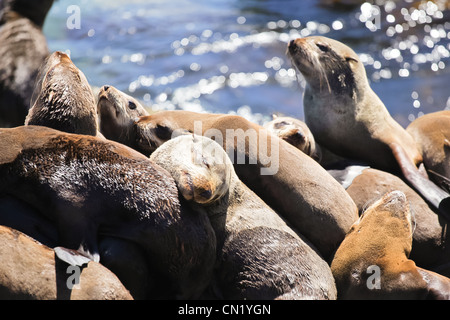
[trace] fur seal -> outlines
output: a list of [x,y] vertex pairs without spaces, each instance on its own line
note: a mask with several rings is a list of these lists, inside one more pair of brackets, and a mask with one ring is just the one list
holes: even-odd
[[450,192],[450,110],[444,110],[421,116],[410,123],[406,129],[408,133],[412,136],[418,145],[422,155],[424,165],[431,179],[446,190]]
[[355,165],[353,164],[342,168],[332,170],[331,174],[341,182],[356,204],[361,216],[368,206],[388,192],[398,190],[405,194],[414,218],[413,221],[414,227],[412,251],[410,257],[420,267],[437,272],[446,276],[450,276],[450,270],[448,266],[450,261],[450,248],[448,244],[450,240],[450,235],[447,231],[447,221],[433,210],[416,192],[401,179],[393,174],[365,166]]
[[49,54],[46,39],[42,32],[42,28],[45,18],[53,3],[53,0],[2,0],[0,4],[0,55],[3,59],[0,59],[0,127],[11,127],[23,125],[24,121],[29,109],[35,80],[41,65]]
[[158,147],[175,135],[189,132],[209,137],[220,143],[232,160],[236,173],[245,184],[284,218],[303,235],[312,242],[325,258],[329,257],[344,237],[353,222],[358,218],[356,206],[345,191],[316,161],[285,141],[271,134],[263,128],[239,116],[222,114],[209,114],[177,110],[179,111],[161,111],[147,116],[143,116],[134,122],[131,132],[133,136],[131,147],[149,156]]
[[[134,299],[146,299],[151,291],[156,289],[144,253],[136,244],[119,238],[101,236],[98,240],[99,244],[99,252],[101,264],[114,273],[128,290]],[[54,223],[41,214],[34,208],[30,205],[16,198],[9,196],[2,196],[0,199],[0,225],[9,227],[23,233],[49,248],[54,248],[58,246],[58,236],[57,229]]]
[[26,118],[25,125],[37,125],[44,126],[70,133],[93,135],[97,135],[98,130],[96,102],[91,88],[83,72],[76,67],[71,60],[68,55],[60,51],[56,51],[50,55],[42,67],[36,83],[35,90],[33,94],[32,105]]
[[[188,210],[182,203],[184,199],[179,199],[176,185],[169,173],[143,155],[121,144],[85,135],[69,134],[45,127],[35,126],[25,126],[11,129],[0,129],[0,194],[14,197],[34,207],[40,214],[44,215],[57,226],[59,246],[74,250],[98,262],[98,250],[97,235],[112,236],[134,242],[141,247],[150,266],[164,284],[156,294],[160,297],[171,297],[190,298],[199,296],[209,282],[215,258],[215,236],[207,216]],[[62,247],[57,253],[61,259],[71,263]]]
[[112,86],[106,85],[100,89],[98,96],[97,108],[99,123],[99,129],[102,134],[109,139],[128,145],[132,144],[131,137],[129,131],[135,118],[136,118],[150,114],[147,111],[137,100]]
[[383,103],[370,87],[364,66],[354,51],[341,42],[321,36],[313,36],[290,41],[288,48],[288,52],[298,70],[304,77],[307,82],[303,98],[305,121],[319,144],[323,147],[338,155],[348,158],[366,162],[371,166],[386,171],[395,172],[400,169],[405,178],[431,203],[445,216],[450,217],[450,195],[433,183],[418,170],[417,166],[422,163],[422,157],[416,143],[409,133],[392,118]]
[[71,288],[67,284],[74,285],[75,274],[67,271],[67,266],[57,259],[53,250],[22,233],[9,227],[0,226],[0,261],[0,300],[26,300],[30,299],[37,300],[67,300],[132,300],[131,296],[114,274],[97,262],[92,261],[80,270],[78,287]]
[[371,205],[353,226],[336,252],[331,267],[337,286],[339,299],[450,299],[450,279],[430,271],[417,267],[414,261],[408,258],[412,245],[412,221],[410,209],[405,195],[400,191],[392,191]]
[[315,249],[298,234],[274,211],[246,186],[241,182],[235,172],[231,161],[221,146],[214,141],[206,137],[188,134],[179,136],[164,143],[149,158],[164,168],[173,176],[180,192],[190,203],[195,211],[206,210],[218,239],[218,265],[216,273],[218,285],[223,299],[290,299],[336,299],[336,290],[334,280],[328,265]]
[[315,142],[314,137],[304,121],[290,117],[280,116],[273,114],[273,120],[264,124],[264,128],[265,128],[282,139],[296,147],[320,163],[321,154],[320,147]]

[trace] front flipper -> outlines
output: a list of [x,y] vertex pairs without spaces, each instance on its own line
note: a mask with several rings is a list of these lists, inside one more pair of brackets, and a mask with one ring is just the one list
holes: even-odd
[[86,264],[93,260],[93,259],[82,254],[78,251],[61,247],[55,247],[54,250],[57,257],[61,260],[65,262],[70,265],[77,266],[81,267]]
[[397,161],[404,176],[409,183],[432,205],[442,214],[445,219],[450,222],[450,194],[425,177],[414,164],[408,156],[405,150],[399,145],[395,143],[391,143],[390,146],[394,156]]

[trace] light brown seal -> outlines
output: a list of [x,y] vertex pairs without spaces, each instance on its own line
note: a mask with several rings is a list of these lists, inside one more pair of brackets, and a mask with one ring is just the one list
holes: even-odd
[[450,276],[450,270],[449,266],[450,258],[450,248],[448,244],[450,240],[450,235],[447,231],[448,223],[444,218],[436,214],[435,209],[427,204],[416,192],[401,179],[393,174],[365,166],[351,165],[329,171],[333,176],[339,179],[357,206],[361,215],[366,210],[368,206],[388,192],[398,190],[404,193],[410,206],[414,224],[413,243],[412,249],[410,257],[419,266],[426,269],[438,272],[446,276]]
[[[114,274],[99,263],[91,261],[81,269],[78,277],[74,270],[67,270],[67,265],[57,259],[53,250],[18,231],[4,226],[0,226],[0,276],[0,299],[5,300],[57,300],[132,300],[131,295]],[[76,280],[80,282],[74,287]]]
[[98,96],[97,108],[99,123],[99,129],[102,134],[109,139],[128,145],[132,144],[132,137],[129,131],[135,119],[149,114],[139,101],[112,86],[106,85],[100,89]]
[[150,115],[141,117],[135,122],[131,131],[134,144],[129,146],[149,156],[158,147],[179,133],[190,132],[212,138],[222,146],[232,160],[236,173],[243,182],[262,199],[273,208],[303,235],[314,244],[324,257],[328,258],[342,240],[351,225],[357,218],[357,208],[346,192],[316,161],[285,141],[271,134],[262,127],[251,122],[242,117],[233,115],[199,113],[187,111],[161,111]]
[[295,118],[291,117],[273,115],[273,120],[264,124],[264,128],[265,128],[279,137],[297,148],[320,163],[321,155],[320,147],[315,142],[314,137],[305,122]]
[[71,60],[68,55],[60,51],[56,51],[49,56],[42,68],[33,94],[32,105],[26,118],[25,125],[37,125],[44,126],[70,133],[93,135],[97,135],[98,130],[96,102],[91,88],[83,72],[76,67]]
[[445,110],[424,115],[416,119],[408,125],[406,130],[414,139],[418,145],[422,155],[424,165],[431,179],[450,192],[450,110]]
[[337,251],[331,264],[331,268],[336,281],[339,299],[450,299],[450,279],[430,271],[417,267],[415,263],[408,258],[412,245],[412,233],[413,233],[410,209],[405,195],[399,191],[393,191],[385,195],[369,207],[351,229]]
[[409,133],[392,118],[383,103],[371,88],[367,78],[365,69],[357,54],[350,48],[341,42],[320,36],[293,39],[288,46],[288,52],[297,68],[307,81],[303,99],[305,121],[319,144],[336,154],[348,158],[366,162],[373,167],[387,171],[396,172],[400,170],[405,177],[423,196],[446,216],[450,218],[450,195],[433,183],[418,170],[417,166],[422,163],[422,157],[416,143]]
[[[200,295],[210,280],[215,259],[215,236],[207,216],[189,211],[182,203],[185,199],[179,198],[176,185],[169,173],[143,155],[121,144],[85,135],[75,135],[40,126],[25,126],[11,129],[0,129],[0,195],[11,195],[32,206],[56,225],[58,232],[58,245],[78,252],[98,261],[98,236],[102,235],[120,238],[136,243],[142,248],[149,264],[158,277],[160,291],[153,293],[160,297],[172,297],[191,298]],[[73,257],[65,255],[61,248],[57,253],[60,258],[70,263]]]
[[1,0],[0,5],[0,57],[0,111],[0,127],[11,127],[23,125],[28,112],[36,78],[41,65],[49,54],[46,38],[41,30],[46,16],[53,3],[53,0]]
[[172,174],[182,195],[187,199],[195,211],[206,210],[218,239],[218,265],[216,273],[216,280],[223,299],[243,299],[247,300],[262,299],[336,299],[336,290],[334,280],[328,265],[312,246],[297,233],[274,211],[246,186],[240,181],[234,170],[233,165],[222,147],[217,143],[206,137],[188,134],[177,137],[164,143],[149,158]]

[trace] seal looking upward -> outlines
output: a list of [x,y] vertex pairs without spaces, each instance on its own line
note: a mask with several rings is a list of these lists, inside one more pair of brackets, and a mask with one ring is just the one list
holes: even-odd
[[[57,226],[58,245],[77,251],[98,262],[98,235],[121,238],[135,243],[142,248],[150,266],[159,276],[156,280],[165,282],[158,294],[162,297],[194,298],[200,294],[209,282],[215,259],[215,236],[207,216],[189,210],[181,204],[184,199],[178,197],[178,190],[174,181],[168,172],[138,152],[121,144],[86,135],[75,135],[40,126],[24,126],[10,129],[0,129],[0,195],[12,196],[30,205],[43,216],[48,218]],[[71,264],[71,260],[64,255],[64,250],[57,250],[58,257]]]
[[91,88],[83,72],[76,67],[71,60],[68,55],[59,51],[57,51],[50,55],[43,66],[37,79],[31,107],[25,121],[25,125],[37,125],[44,126],[70,133],[83,134],[96,136],[98,131],[97,114],[97,109],[95,99]]
[[102,134],[109,139],[122,143],[128,146],[132,144],[133,135],[129,132],[135,119],[141,116],[150,115],[147,111],[137,100],[112,86],[106,85],[100,89],[98,96],[97,108],[99,123],[99,129]]
[[307,83],[303,97],[305,120],[318,143],[323,147],[338,155],[357,160],[361,160],[376,168],[396,173],[400,169],[404,176],[422,195],[426,199],[437,208],[443,208],[440,212],[449,217],[450,211],[447,207],[450,195],[421,174],[417,166],[422,163],[422,156],[413,138],[390,115],[383,103],[370,87],[364,66],[354,51],[339,41],[319,36],[294,39],[288,44],[288,52],[297,68],[304,77]]
[[42,27],[48,12],[53,4],[53,0],[1,0],[0,5],[0,99],[0,126],[13,127],[23,125],[24,121],[29,109],[35,80],[41,65],[49,54],[46,39],[42,32]]

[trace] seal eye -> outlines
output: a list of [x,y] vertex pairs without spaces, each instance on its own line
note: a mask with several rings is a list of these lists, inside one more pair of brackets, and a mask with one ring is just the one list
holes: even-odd
[[129,101],[128,104],[128,108],[132,110],[135,110],[137,107],[135,103],[131,101]]
[[347,62],[359,62],[357,60],[351,57],[347,57],[345,58]]
[[327,44],[320,43],[316,43],[316,46],[323,52],[328,52],[329,50],[329,46],[325,45]]

